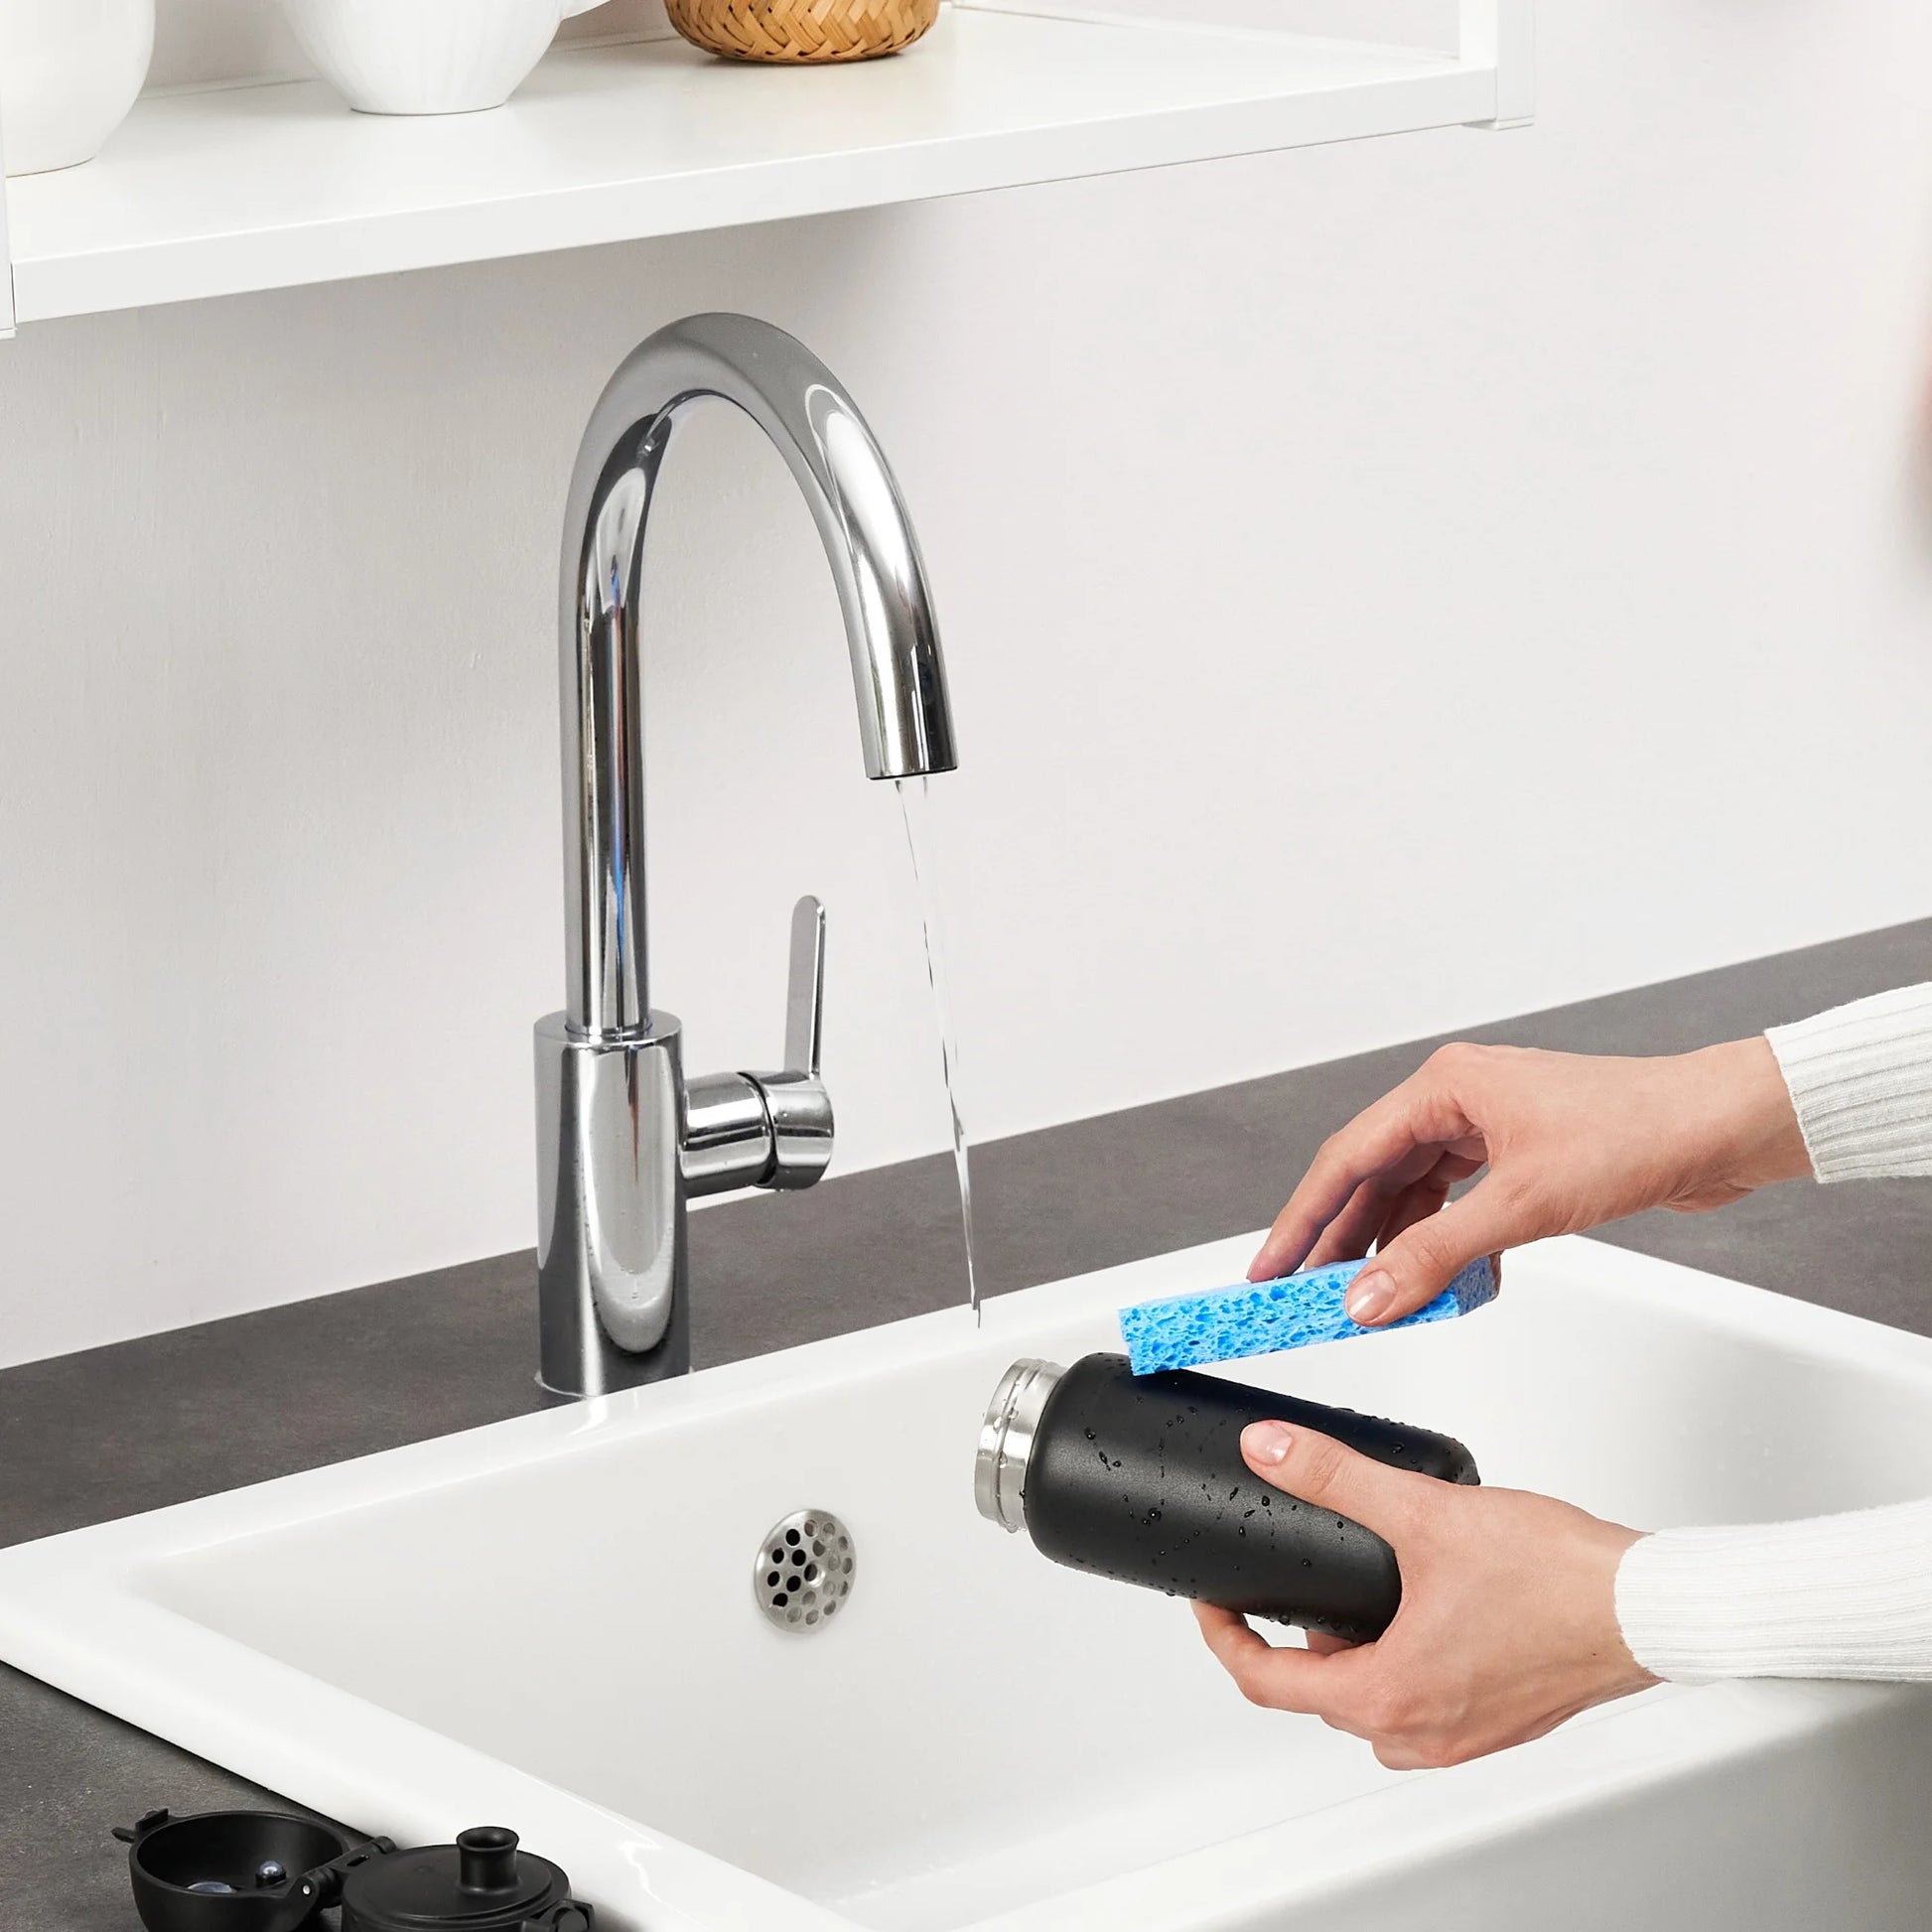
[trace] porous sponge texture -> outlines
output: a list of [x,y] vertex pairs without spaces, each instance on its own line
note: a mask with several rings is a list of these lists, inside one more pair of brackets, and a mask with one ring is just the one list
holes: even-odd
[[[1135,1375],[1224,1362],[1383,1331],[1354,1323],[1344,1311],[1345,1290],[1365,1263],[1354,1261],[1306,1270],[1271,1282],[1249,1283],[1165,1299],[1121,1310],[1118,1320]],[[1483,1257],[1465,1267],[1440,1295],[1413,1313],[1382,1327],[1411,1327],[1463,1314],[1495,1299],[1498,1284],[1490,1261]]]

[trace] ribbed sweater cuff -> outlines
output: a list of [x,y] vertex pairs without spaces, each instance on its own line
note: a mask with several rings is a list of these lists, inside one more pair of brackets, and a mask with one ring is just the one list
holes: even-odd
[[1882,993],[1794,1024],[1768,1030],[1766,1035],[1789,1088],[1815,1173],[1821,1181],[1932,1173],[1932,984],[1920,984]]
[[1615,1608],[1625,1642],[1640,1665],[1660,1677],[1694,1684],[1740,1677],[1798,1677],[1932,1682],[1932,1500],[1770,1525],[1664,1531],[1638,1540],[1623,1554],[1615,1584]]

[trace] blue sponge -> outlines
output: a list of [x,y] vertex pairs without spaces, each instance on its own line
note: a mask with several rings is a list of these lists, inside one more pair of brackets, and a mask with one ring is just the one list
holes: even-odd
[[[1222,1362],[1381,1331],[1352,1322],[1344,1311],[1345,1289],[1365,1263],[1353,1261],[1309,1270],[1270,1282],[1248,1283],[1156,1301],[1120,1311],[1119,1323],[1135,1375]],[[1441,1294],[1418,1311],[1385,1327],[1408,1327],[1464,1314],[1496,1299],[1497,1283],[1489,1258],[1481,1258],[1465,1267]]]

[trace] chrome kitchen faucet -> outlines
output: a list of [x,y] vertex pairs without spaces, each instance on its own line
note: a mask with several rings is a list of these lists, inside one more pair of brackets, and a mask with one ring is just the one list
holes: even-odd
[[686,1199],[737,1187],[803,1188],[819,1179],[831,1158],[834,1116],[818,1070],[824,922],[817,899],[801,898],[793,914],[784,1069],[685,1076],[676,1017],[650,1008],[647,994],[642,677],[644,538],[664,457],[680,414],[707,396],[736,404],[770,437],[804,493],[821,534],[845,621],[866,771],[877,780],[952,770],[956,761],[946,678],[922,561],[897,483],[865,420],[838,380],[792,337],[753,318],[714,313],[662,328],[631,352],[607,385],[586,430],[570,483],[562,558],[560,657],[568,1004],[535,1027],[539,1183],[540,1381],[556,1396],[592,1395],[683,1372],[690,1367]]

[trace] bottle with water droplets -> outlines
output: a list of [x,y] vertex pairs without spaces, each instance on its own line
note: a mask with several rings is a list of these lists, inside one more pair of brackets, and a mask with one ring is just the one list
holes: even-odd
[[1136,1377],[1122,1355],[1095,1353],[1064,1368],[1038,1360],[1019,1360],[1004,1375],[986,1415],[976,1459],[975,1496],[981,1515],[1011,1531],[1026,1530],[1039,1553],[1067,1567],[1355,1641],[1372,1640],[1388,1626],[1400,1602],[1401,1581],[1395,1553],[1383,1539],[1351,1520],[1285,1495],[1250,1472],[1239,1450],[1240,1432],[1251,1422],[1274,1419],[1317,1431],[1383,1462],[1455,1483],[1477,1482],[1475,1463],[1462,1444],[1437,1433],[1293,1398],[1190,1370]]

